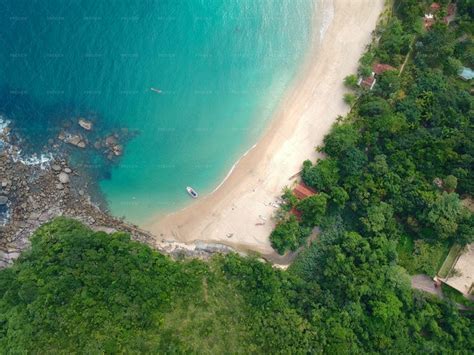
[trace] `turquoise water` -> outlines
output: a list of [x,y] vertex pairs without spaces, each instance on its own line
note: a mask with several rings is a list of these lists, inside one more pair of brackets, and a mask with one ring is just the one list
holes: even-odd
[[[43,149],[44,142],[57,134],[57,126],[64,117],[92,115],[97,129],[105,131],[123,126],[140,133],[127,143],[119,164],[111,166],[107,161],[90,155],[88,168],[98,172],[99,183],[113,213],[139,223],[154,213],[179,209],[189,200],[184,187],[191,185],[202,194],[212,191],[225,176],[236,160],[255,143],[302,62],[310,42],[314,1],[310,0],[58,0],[38,1],[0,0],[2,29],[0,52],[0,113],[16,121],[16,126],[34,149]],[[151,87],[159,88],[163,93],[152,92]]]

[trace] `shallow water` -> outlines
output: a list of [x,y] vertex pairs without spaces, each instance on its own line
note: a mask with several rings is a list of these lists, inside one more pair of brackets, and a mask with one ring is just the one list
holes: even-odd
[[[137,131],[138,135],[127,142],[119,164],[113,165],[90,149],[74,158],[95,173],[113,213],[136,222],[142,221],[154,213],[179,209],[189,200],[184,187],[191,185],[201,194],[212,191],[226,175],[236,160],[254,144],[303,60],[310,42],[314,0],[57,0],[39,1],[0,0],[2,30],[0,52],[0,113],[12,120],[15,128],[25,139],[26,149],[37,151],[44,150],[47,140],[56,137],[60,126],[68,119],[75,121],[80,116],[93,119],[95,134],[105,134],[123,127]],[[162,93],[152,92],[151,87],[159,89]]]

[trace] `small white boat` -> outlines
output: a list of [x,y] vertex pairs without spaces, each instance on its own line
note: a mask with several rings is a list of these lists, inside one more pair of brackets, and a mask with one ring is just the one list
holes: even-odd
[[151,89],[150,87],[151,91],[157,92],[155,93],[162,93],[162,90],[158,89],[152,87]]
[[198,197],[198,193],[191,187],[187,186],[189,187],[186,187],[186,189],[188,193],[192,198],[196,198]]

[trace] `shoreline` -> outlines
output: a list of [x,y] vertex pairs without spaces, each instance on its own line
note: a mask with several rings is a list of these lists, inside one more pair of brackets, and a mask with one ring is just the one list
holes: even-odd
[[350,109],[343,101],[343,94],[347,91],[343,86],[343,77],[356,71],[358,61],[370,39],[378,18],[383,9],[383,0],[333,0],[320,3],[324,6],[319,15],[320,19],[330,6],[334,7],[333,18],[320,41],[324,23],[318,23],[318,14],[315,14],[314,34],[308,52],[308,58],[304,60],[295,81],[281,101],[268,125],[257,142],[236,162],[225,178],[212,192],[181,210],[164,216],[156,216],[140,227],[156,235],[155,246],[171,240],[183,243],[212,242],[225,244],[242,251],[256,251],[275,261],[284,259],[273,251],[268,238],[274,226],[272,216],[275,210],[274,204],[278,199],[284,186],[293,183],[291,179],[300,169],[305,158],[315,160],[318,156],[313,148],[321,143],[338,116],[346,114]]

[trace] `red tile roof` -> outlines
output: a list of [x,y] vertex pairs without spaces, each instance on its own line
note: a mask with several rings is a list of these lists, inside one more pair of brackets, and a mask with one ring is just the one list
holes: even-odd
[[366,88],[371,89],[372,89],[373,85],[374,85],[376,80],[374,76],[369,76],[371,77],[366,77],[361,80],[360,85]]
[[431,10],[436,11],[440,9],[441,7],[442,6],[438,3],[434,2],[430,5]]
[[296,208],[292,208],[290,212],[300,221],[301,221],[302,217],[302,213],[298,210]]
[[316,191],[315,191],[301,182],[302,183],[297,184],[293,190],[294,195],[300,200],[305,198],[316,194]]
[[379,75],[386,71],[393,70],[398,70],[391,65],[378,63],[373,66],[373,72],[378,75]]

